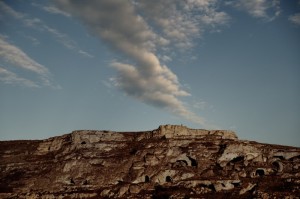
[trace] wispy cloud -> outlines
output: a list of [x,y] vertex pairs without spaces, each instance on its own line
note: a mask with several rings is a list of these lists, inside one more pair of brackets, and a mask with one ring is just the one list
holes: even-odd
[[300,13],[296,13],[296,14],[289,16],[288,20],[289,18],[289,22],[290,21],[295,24],[298,25],[300,25]]
[[5,41],[3,37],[0,37],[0,56],[3,60],[23,69],[31,71],[36,73],[40,75],[47,76],[49,73],[48,69],[44,66],[38,63],[32,59],[24,52],[19,48]]
[[29,35],[24,35],[25,38],[31,41],[33,45],[39,45],[40,43],[40,41],[36,38]]
[[47,5],[45,6],[34,2],[32,3],[31,4],[31,5],[39,8],[42,9],[47,12],[51,14],[52,14],[62,15],[66,17],[70,17],[72,16],[68,13],[63,11],[56,7],[52,5]]
[[20,19],[24,18],[24,15],[23,14],[18,12],[14,10],[3,2],[4,1],[0,1],[0,10],[2,10],[4,14],[5,13],[6,13],[11,16],[15,18]]
[[172,58],[170,56],[164,55],[163,56],[162,55],[160,59],[165,62],[173,61],[172,60]]
[[74,50],[78,48],[77,45],[77,43],[73,40],[66,34],[62,33],[56,29],[50,27],[44,24],[41,27],[48,32],[54,36],[57,40],[58,41],[67,48],[71,50]]
[[91,58],[95,57],[93,55],[85,51],[81,50],[80,50],[77,52],[87,57]]
[[208,104],[207,106],[208,103],[204,101],[200,100],[197,101],[193,103],[193,108],[198,109],[205,110],[203,109],[207,108]]
[[231,5],[239,9],[247,12],[252,16],[254,17],[263,19],[267,21],[271,21],[273,20],[280,15],[281,11],[280,5],[280,1],[278,0],[250,0],[252,1],[246,0],[237,0],[235,1],[227,1],[226,3],[227,5]]
[[[48,33],[53,36],[56,40],[57,41],[68,49],[69,49],[86,57],[90,58],[94,57],[91,54],[81,49],[80,48],[76,41],[72,39],[66,34],[46,24],[45,22],[38,18],[34,18],[30,17],[27,15],[16,11],[7,5],[3,2],[0,1],[0,10],[12,17],[19,20],[27,27],[40,31],[44,31]],[[61,14],[67,16],[69,16],[69,14],[65,13],[57,8],[53,6],[46,6],[44,7],[38,4],[33,3],[32,5],[35,6],[40,7],[45,11],[57,14]],[[35,43],[36,45],[36,41],[32,41]],[[86,53],[81,53],[84,52]]]
[[[152,106],[165,109],[188,120],[198,123],[205,127],[209,127],[208,122],[187,108],[186,104],[180,99],[191,94],[183,89],[178,79],[177,75],[172,72],[169,67],[160,62],[171,60],[170,56],[156,55],[162,48],[170,46],[176,46],[179,51],[182,48],[191,48],[193,38],[201,36],[203,30],[213,28],[218,25],[223,25],[227,23],[229,18],[226,13],[217,11],[217,1],[212,0],[190,1],[182,1],[176,0],[176,2],[168,0],[162,1],[148,1],[144,0],[136,1],[125,1],[113,0],[91,1],[87,3],[84,1],[56,0],[57,7],[82,21],[89,29],[93,35],[97,36],[103,40],[113,49],[121,53],[129,58],[129,62],[125,63],[119,60],[112,61],[111,65],[117,72],[117,77],[111,79],[113,85],[130,96]],[[139,15],[142,11],[143,16]],[[156,28],[152,26],[154,23]]]
[[68,13],[62,11],[56,7],[52,6],[43,6],[45,7],[41,7],[46,11],[49,12],[49,13],[62,15],[68,17],[72,16]]
[[[54,87],[52,88],[57,88],[60,86],[55,86],[50,79],[51,74],[50,73],[48,69],[44,66],[40,64],[28,56],[26,53],[16,46],[10,43],[5,40],[5,37],[1,36],[0,37],[0,61],[2,61],[9,64],[24,70],[33,72],[33,73],[37,74],[40,80],[42,85],[47,86]],[[32,85],[31,87],[36,87],[33,85],[38,85],[37,84],[23,78],[19,77],[15,74],[7,70],[3,69],[2,70],[2,75],[5,75],[5,79],[4,77],[1,78],[7,82],[17,82],[21,83],[22,82],[27,84],[28,85]]]
[[40,87],[39,85],[32,81],[25,78],[20,77],[16,74],[12,72],[7,70],[7,69],[0,67],[0,81],[6,84],[10,84],[23,86],[28,87],[36,88]]

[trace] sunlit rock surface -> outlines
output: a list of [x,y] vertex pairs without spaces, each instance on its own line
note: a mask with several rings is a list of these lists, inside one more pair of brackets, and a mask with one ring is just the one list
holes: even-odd
[[153,131],[141,132],[128,132],[94,131],[89,130],[77,131],[65,135],[44,140],[24,141],[0,141],[0,198],[109,198],[276,198],[300,198],[300,148],[237,140],[237,136],[232,131],[218,130],[213,131],[193,129],[178,125],[164,125]]

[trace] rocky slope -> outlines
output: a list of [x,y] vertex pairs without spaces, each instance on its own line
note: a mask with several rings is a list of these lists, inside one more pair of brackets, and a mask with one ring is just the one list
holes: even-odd
[[79,131],[75,131],[69,134],[44,140],[26,141],[0,141],[0,198],[143,198],[294,198],[300,198],[300,148],[259,143],[255,142],[238,140],[234,132],[219,130],[212,131],[191,129],[184,126],[170,125],[164,125],[155,130],[146,132]]

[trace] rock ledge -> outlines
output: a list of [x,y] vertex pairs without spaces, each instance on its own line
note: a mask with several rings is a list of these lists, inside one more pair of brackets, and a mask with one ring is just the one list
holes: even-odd
[[225,130],[214,130],[190,129],[181,125],[162,125],[157,130],[140,132],[122,132],[82,130],[44,140],[0,141],[0,198],[118,198],[276,198],[300,198],[300,148],[268,144],[239,140],[234,132]]

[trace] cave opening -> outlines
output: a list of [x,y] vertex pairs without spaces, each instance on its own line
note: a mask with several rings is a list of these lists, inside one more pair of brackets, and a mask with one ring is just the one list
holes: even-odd
[[139,151],[135,148],[132,148],[130,151],[130,155],[134,155]]
[[166,182],[172,182],[172,178],[170,176],[166,176]]
[[244,161],[244,156],[239,156],[234,158],[230,161],[233,163],[235,163],[239,162]]
[[272,163],[273,167],[275,167],[275,169],[274,170],[278,172],[282,172],[283,168],[283,164],[281,162],[277,161],[276,161]]
[[150,179],[148,175],[146,175],[145,178],[145,183],[149,183],[150,181]]
[[260,176],[261,177],[265,175],[265,171],[262,169],[257,169],[256,171],[256,175]]

